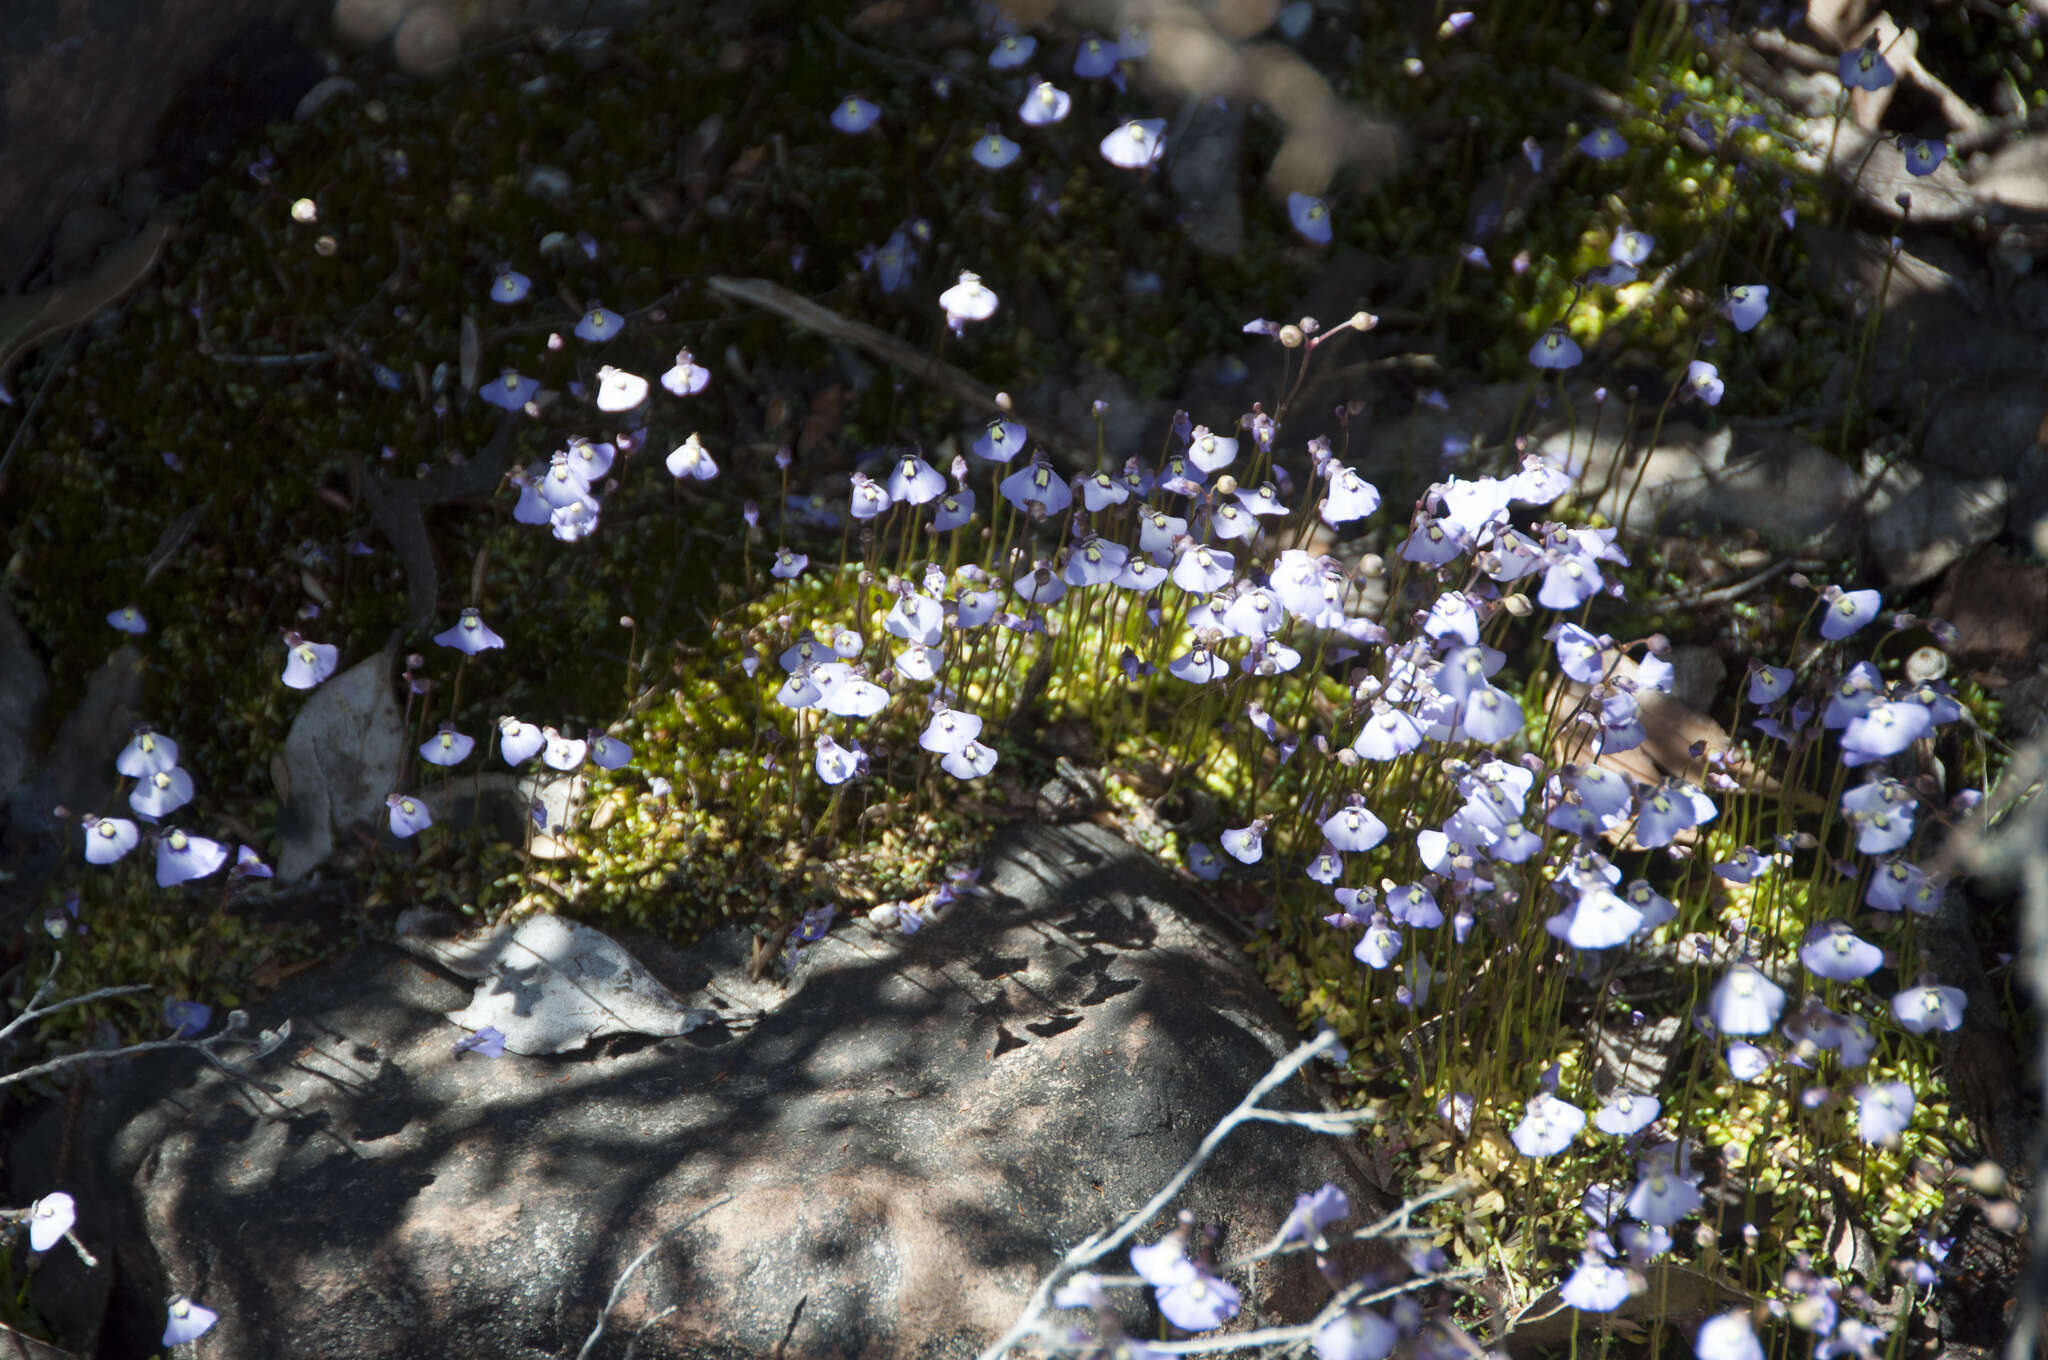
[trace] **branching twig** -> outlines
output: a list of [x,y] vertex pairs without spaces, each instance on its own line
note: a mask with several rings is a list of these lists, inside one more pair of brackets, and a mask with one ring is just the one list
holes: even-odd
[[[1204,1138],[1186,1163],[1143,1205],[1107,1235],[1094,1234],[1070,1250],[1038,1286],[1016,1323],[981,1353],[980,1360],[998,1360],[1037,1330],[1055,1292],[1067,1278],[1128,1242],[1174,1199],[1236,1127],[1251,1122],[1279,1123],[1335,1135],[1349,1133],[1370,1116],[1361,1111],[1350,1114],[1263,1110],[1257,1103],[1336,1042],[1334,1031],[1324,1031],[1283,1057]],[[1202,1354],[1258,1345],[1302,1342],[1351,1306],[1390,1297],[1449,1279],[1480,1273],[1476,1268],[1418,1278],[1365,1297],[1365,1285],[1358,1281],[1337,1292],[1316,1318],[1304,1324],[1174,1343],[1147,1343],[1166,1353]],[[1376,1224],[1355,1234],[1360,1239],[1388,1235],[1403,1229],[1418,1208],[1466,1189],[1462,1182],[1454,1182],[1402,1206]]]
[[636,1273],[660,1246],[716,1209],[730,1202],[731,1196],[716,1201],[660,1236],[644,1250],[626,1267],[615,1284],[590,1333],[576,1354],[575,1360],[585,1360],[600,1339],[611,1314],[617,1307],[627,1286]]

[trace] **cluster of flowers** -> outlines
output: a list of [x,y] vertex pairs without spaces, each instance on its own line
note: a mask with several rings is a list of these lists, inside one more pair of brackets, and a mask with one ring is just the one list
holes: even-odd
[[[1625,646],[1562,618],[1548,631],[1557,670],[1585,693],[1560,726],[1590,730],[1585,762],[1491,754],[1523,733],[1524,706],[1496,680],[1506,658],[1487,639],[1535,607],[1574,612],[1620,590],[1603,568],[1628,565],[1612,530],[1517,521],[1570,489],[1566,473],[1532,455],[1509,477],[1449,478],[1428,490],[1393,555],[1412,580],[1438,583],[1402,637],[1357,610],[1352,573],[1261,526],[1270,516],[1298,535],[1309,511],[1334,530],[1375,513],[1380,495],[1318,439],[1302,478],[1274,458],[1276,424],[1256,408],[1239,422],[1248,439],[1218,435],[1179,414],[1162,464],[1065,478],[1030,447],[1024,426],[998,415],[971,445],[994,469],[995,506],[1016,511],[986,567],[915,565],[887,580],[892,658],[870,670],[868,641],[852,628],[805,631],[780,650],[779,706],[859,722],[885,714],[896,697],[923,692],[920,745],[959,779],[987,774],[995,753],[978,741],[983,719],[959,706],[973,634],[994,625],[1045,647],[1079,626],[1130,636],[1120,620],[1141,617],[1150,655],[1126,645],[1118,663],[1132,683],[1156,673],[1223,695],[1286,763],[1309,743],[1325,762],[1323,807],[1288,811],[1319,831],[1320,848],[1301,847],[1301,874],[1336,899],[1329,925],[1359,932],[1352,954],[1372,972],[1397,971],[1396,1002],[1425,1008],[1447,951],[1418,943],[1446,925],[1459,945],[1482,924],[1501,950],[1527,949],[1515,926],[1518,904],[1548,903],[1547,932],[1572,949],[1582,976],[1599,976],[1604,952],[1641,944],[1681,914],[1644,876],[1624,885],[1610,843],[1685,859],[1741,782],[1726,752],[1698,752],[1699,775],[1641,783],[1602,761],[1645,743],[1641,695],[1673,687],[1661,640]],[[1840,659],[1821,702],[1796,695],[1791,669],[1758,663],[1746,690],[1758,732],[1799,752],[1831,736],[1844,768],[1868,775],[1840,795],[1841,824],[1858,854],[1875,858],[1862,899],[1874,912],[1934,912],[1945,887],[1905,857],[1922,799],[1884,764],[1964,711],[1938,679],[1886,681],[1871,661]],[[1799,1070],[1848,1074],[1869,1064],[1879,1039],[1845,987],[1878,972],[1886,954],[1842,919],[1812,922],[1796,956],[1818,987],[1793,1009],[1768,937],[1744,933],[1695,1019],[1741,1082]],[[1636,1168],[1633,1182],[1604,1188],[1592,1208],[1586,1260],[1567,1280],[1568,1302],[1590,1311],[1612,1310],[1641,1285],[1640,1268],[1672,1247],[1671,1228],[1700,1208],[1699,1174],[1654,1093],[1614,1090],[1590,1120]],[[952,486],[914,450],[893,454],[887,479],[856,473],[845,513],[864,526],[864,543],[892,540],[886,517],[908,512],[934,541],[970,523],[977,503],[965,459],[953,463]],[[1259,680],[1296,671],[1308,652],[1315,668],[1350,661],[1355,728],[1287,730],[1250,692]],[[1457,792],[1454,811],[1398,847],[1367,803],[1378,770],[1413,769],[1432,747]],[[1900,1080],[1836,1087],[1814,1078],[1799,1096],[1808,1113],[1847,1102],[1863,1142],[1895,1143],[1915,1112],[1914,1092]],[[1137,1266],[1196,1325],[1213,1326],[1234,1311],[1233,1292],[1176,1250]],[[1555,1066],[1511,1133],[1525,1157],[1556,1157],[1587,1128],[1587,1112],[1558,1093]],[[1906,1034],[1950,1031],[1962,1024],[1963,992],[1925,979],[1894,994],[1887,1009]],[[1270,815],[1186,846],[1189,868],[1204,879],[1263,860]],[[1830,656],[1884,612],[1876,590],[1819,590],[1817,628]],[[1818,843],[1791,831],[1711,866],[1725,883],[1754,885]],[[869,773],[859,740],[817,732],[817,773],[835,786]],[[1351,866],[1377,850],[1376,863],[1414,861],[1416,878],[1363,887]],[[1258,321],[1247,329],[1306,348],[1331,335],[1307,319],[1295,327]],[[1724,313],[1742,331],[1761,321],[1767,289],[1733,293]],[[1470,1131],[1478,1096],[1448,1092],[1439,1111],[1461,1134]],[[784,546],[776,574],[798,576],[806,563]],[[1244,451],[1257,486],[1229,475]],[[1832,867],[1852,881],[1867,873],[1845,858]],[[1896,630],[1926,622],[1895,615]]]
[[[161,822],[193,800],[196,786],[190,773],[179,766],[179,745],[173,740],[139,724],[127,745],[114,758],[117,773],[136,782],[127,791],[127,802],[142,824],[150,827],[154,845],[156,882],[164,888],[211,876],[229,862],[228,845],[175,827],[161,826]],[[86,814],[79,818],[84,830],[84,857],[89,864],[108,865],[120,861],[140,844],[144,834],[137,821],[122,817]],[[235,853],[231,876],[267,878],[272,873],[252,847],[242,844]],[[124,620],[141,617],[131,609],[115,613]]]
[[[908,563],[888,574],[879,628],[781,625],[783,636],[741,658],[749,678],[776,659],[772,701],[810,741],[816,774],[836,790],[873,773],[852,725],[916,707],[919,748],[954,779],[983,779],[998,761],[969,702],[979,666],[1010,665],[1087,627],[1124,642],[1113,663],[1129,685],[1184,686],[1213,712],[1240,713],[1280,766],[1313,752],[1305,803],[1186,844],[1186,863],[1202,879],[1265,860],[1268,836],[1336,910],[1323,917],[1402,1008],[1426,1009],[1454,948],[1481,929],[1503,950],[1530,949],[1516,912],[1541,905],[1544,927],[1590,975],[1682,914],[1644,875],[1623,884],[1613,845],[1687,858],[1741,781],[1723,753],[1699,752],[1696,775],[1640,783],[1601,761],[1646,741],[1641,695],[1671,689],[1673,674],[1657,643],[1621,644],[1562,617],[1547,632],[1558,671],[1585,691],[1563,724],[1589,733],[1590,758],[1580,763],[1517,750],[1525,706],[1502,678],[1501,633],[1539,606],[1564,614],[1620,591],[1604,569],[1628,565],[1614,532],[1532,519],[1572,487],[1568,471],[1531,456],[1507,477],[1446,478],[1422,496],[1397,547],[1396,611],[1374,618],[1359,605],[1364,574],[1300,546],[1315,523],[1340,534],[1379,511],[1381,495],[1324,437],[1307,441],[1305,467],[1283,464],[1278,420],[1256,406],[1223,435],[1177,412],[1162,459],[1065,477],[1006,407],[969,444],[990,470],[990,547],[977,564]],[[1809,1114],[1853,1107],[1856,1135],[1871,1145],[1897,1141],[1917,1108],[1906,1082],[1830,1083],[1869,1064],[1880,1039],[1850,988],[1880,972],[1887,953],[1843,919],[1808,927],[1795,959],[1818,986],[1792,1006],[1793,963],[1744,931],[1694,1019],[1740,1082],[1777,1074]],[[1946,886],[1907,857],[1924,800],[1886,764],[1963,711],[1938,680],[1891,682],[1868,660],[1825,670],[1826,695],[1804,697],[1790,668],[1756,665],[1746,690],[1756,729],[1797,754],[1831,739],[1843,768],[1868,774],[1838,798],[1842,827],[1871,867],[1835,861],[1873,912],[1934,912]],[[1585,1195],[1586,1253],[1562,1286],[1567,1303],[1595,1313],[1620,1307],[1702,1201],[1696,1151],[1651,1091],[1609,1090],[1590,1116],[1553,1065],[1509,1136],[1526,1158],[1557,1157],[1593,1126],[1634,1172]],[[965,456],[941,473],[913,448],[855,476],[844,506],[787,497],[785,520],[850,518],[867,549],[913,524],[933,543],[974,524],[980,505]],[[515,519],[574,543],[597,528],[600,490],[645,435],[638,431],[603,442],[572,438],[541,473],[514,472]],[[1131,1251],[1131,1263],[1173,1325],[1201,1332],[1235,1317],[1241,1300],[1184,1221],[1167,1239]],[[142,728],[117,760],[135,814],[152,825],[193,798],[174,743]],[[1436,1326],[1405,1300],[1384,1315],[1352,1307],[1313,1338],[1319,1356],[1377,1359],[1405,1338],[1430,1355]],[[508,765],[624,767],[633,752],[600,732],[583,742],[508,716],[495,734]],[[1255,698],[1258,685],[1348,664],[1352,708],[1333,724]],[[1456,796],[1434,826],[1399,817],[1400,841],[1368,804],[1395,792],[1434,756]],[[1908,1035],[1960,1027],[1964,993],[1923,977],[1884,1007]],[[168,886],[213,874],[227,862],[226,846],[176,829],[156,833],[158,883]],[[1724,883],[1747,886],[1784,871],[1819,842],[1790,831],[1711,866]],[[1130,119],[1109,131],[1098,150],[1113,166],[1146,171],[1164,156],[1164,119]],[[931,227],[913,218],[863,259],[888,292],[907,286]],[[1882,616],[1875,590],[1820,591],[1820,637],[1838,645]],[[1649,235],[1625,226],[1582,288],[1630,283],[1655,249]],[[1728,1314],[1700,1330],[1700,1360],[1750,1360],[1763,1354],[1746,1314]],[[334,675],[340,649],[288,633],[284,684],[304,691]],[[1363,312],[1337,327],[1255,321],[1245,328],[1306,357],[1335,335],[1374,324]],[[1144,37],[1084,40],[1072,68],[1079,79],[1118,79]],[[954,332],[995,314],[998,297],[970,270],[938,302]],[[84,817],[86,860],[109,865],[136,847],[142,834],[127,818]],[[1349,1208],[1330,1186],[1298,1203],[1283,1238],[1313,1245]],[[604,414],[630,417],[648,401],[647,380],[605,365],[590,396]],[[1873,1339],[1829,1300],[1807,1311],[1827,1353],[1867,1353]],[[488,404],[537,417],[545,401],[538,380],[508,369],[478,389]],[[1019,121],[1040,128],[1069,117],[1074,98],[1045,79],[1024,87]],[[471,608],[434,640],[469,657],[504,644]],[[37,1251],[69,1230],[70,1198],[52,1194],[25,1212]],[[1055,1302],[1095,1313],[1095,1342],[1113,1339],[1100,1279],[1077,1276]],[[1529,352],[1537,370],[1571,369],[1584,358],[1561,319]],[[1720,313],[1741,334],[1768,316],[1769,288],[1733,288]],[[445,724],[418,749],[423,762],[446,768],[469,758],[476,741]],[[709,481],[719,468],[694,433],[666,459],[675,478]],[[1843,54],[1842,84],[1874,89],[1892,74],[1878,51]],[[628,323],[593,300],[572,333],[588,345],[611,342]],[[851,94],[831,111],[831,126],[855,136],[877,127],[880,107]],[[1295,194],[1288,215],[1306,240],[1331,239],[1328,204]],[[201,1335],[215,1315],[184,1298],[173,1301],[166,1345]],[[710,375],[683,350],[660,384],[678,398],[703,391]],[[993,126],[971,154],[992,172],[1015,164],[1022,149]],[[424,802],[393,792],[390,829],[408,837],[432,823]],[[808,914],[788,936],[788,964],[832,926],[828,906]],[[1009,33],[988,60],[1000,72],[1028,65],[1037,40]],[[1714,365],[1692,361],[1682,390],[1712,405],[1724,391]],[[1438,1113],[1463,1136],[1485,1100],[1451,1090]],[[530,279],[504,266],[489,285],[492,300],[512,306],[530,295]],[[1577,145],[1596,161],[1626,154],[1625,139],[1603,126]],[[786,582],[809,569],[806,555],[780,542],[770,573]],[[885,923],[913,932],[930,910],[889,903]],[[497,1057],[504,1036],[484,1029],[454,1047]],[[1905,147],[1914,173],[1932,172],[1941,148]],[[1410,612],[1407,582],[1435,583],[1433,598]],[[124,633],[147,629],[132,607],[108,617]],[[268,874],[248,846],[234,872]],[[1412,865],[1405,882],[1370,872]]]
[[[924,247],[932,240],[930,223],[914,216],[896,228],[881,246],[864,248],[859,257],[862,269],[873,273],[883,294],[893,294],[908,288]],[[1151,48],[1143,28],[1130,24],[1116,40],[1086,34],[1075,45],[1070,71],[1081,81],[1104,81],[1123,91],[1125,65],[1143,60]],[[1149,171],[1166,155],[1165,118],[1127,118],[1110,129],[1096,145],[1102,159],[1119,169]],[[1027,128],[1040,129],[1063,123],[1074,110],[1074,95],[1047,78],[1021,76],[1021,97],[1015,116]],[[1329,202],[1317,196],[1293,190],[1285,198],[1289,221],[1304,239],[1322,246],[1334,238]],[[826,118],[832,127],[849,136],[877,134],[884,118],[880,104],[852,92],[836,103]],[[1025,149],[991,122],[969,151],[972,159],[987,171],[1002,171],[1018,163]],[[1038,40],[1030,35],[1005,32],[988,55],[987,66],[998,72],[1022,72],[1038,51]],[[1030,189],[1033,203],[1055,217],[1060,205],[1035,176]],[[941,76],[933,84],[941,99],[951,93],[951,79]],[[966,315],[961,319],[981,319],[994,310],[991,297],[982,316]],[[975,281],[972,275],[962,275],[963,288]],[[950,320],[956,309],[946,307]]]

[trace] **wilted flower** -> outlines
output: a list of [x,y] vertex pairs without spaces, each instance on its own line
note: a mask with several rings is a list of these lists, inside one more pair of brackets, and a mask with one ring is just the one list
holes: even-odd
[[494,1026],[486,1026],[457,1041],[453,1048],[453,1055],[459,1059],[463,1053],[473,1051],[489,1058],[498,1058],[503,1056],[505,1049],[505,1035]]

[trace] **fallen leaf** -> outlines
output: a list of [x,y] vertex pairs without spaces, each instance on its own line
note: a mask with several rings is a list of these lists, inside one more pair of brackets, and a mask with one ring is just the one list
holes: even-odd
[[371,825],[382,812],[386,797],[396,785],[404,752],[403,720],[392,689],[398,637],[395,632],[383,651],[313,689],[287,734],[284,751],[285,787],[292,797],[278,812],[279,844],[274,873],[281,884],[297,881],[332,855],[335,831]]
[[401,946],[479,983],[471,1004],[448,1018],[471,1031],[493,1026],[503,1033],[507,1050],[528,1055],[563,1053],[583,1046],[593,1039],[615,1034],[681,1035],[717,1018],[715,1010],[686,1007],[619,944],[601,932],[559,915],[538,914],[471,940],[446,940],[408,932],[397,937]]

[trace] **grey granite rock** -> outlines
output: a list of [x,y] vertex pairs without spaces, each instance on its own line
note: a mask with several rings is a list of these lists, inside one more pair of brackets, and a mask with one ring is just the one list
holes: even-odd
[[[144,1354],[162,1327],[162,1298],[183,1289],[222,1314],[204,1352],[212,1357],[555,1360],[576,1353],[625,1263],[654,1245],[592,1355],[616,1359],[636,1334],[639,1357],[967,1356],[1007,1325],[1062,1250],[1140,1206],[1296,1036],[1240,957],[1175,883],[1105,830],[1087,825],[1006,832],[974,898],[910,938],[845,921],[808,954],[787,990],[746,980],[747,938],[734,934],[682,953],[621,937],[677,996],[721,1009],[726,1022],[674,1040],[625,1039],[585,1059],[451,1057],[467,986],[381,946],[293,979],[256,1010],[261,1025],[292,1017],[294,1042],[262,1069],[276,1096],[258,1094],[180,1054],[109,1069],[73,1141],[82,1235],[115,1269],[119,1295],[100,1338],[101,1354]],[[1183,1196],[1187,1208],[1224,1226],[1223,1252],[1242,1250],[1274,1231],[1299,1193],[1336,1180],[1362,1208],[1371,1203],[1334,1140],[1262,1126],[1237,1134]],[[1299,1318],[1322,1297],[1299,1259],[1245,1281],[1245,1320]],[[54,1111],[8,1158],[18,1197],[48,1164],[60,1119]],[[38,1289],[77,1287],[78,1263],[52,1256]],[[1268,1100],[1275,1107],[1316,1108],[1297,1083]]]
[[1547,436],[1535,447],[1547,461],[1580,477],[1582,499],[1634,533],[1647,534],[1684,525],[1727,525],[1750,529],[1775,548],[1833,551],[1848,545],[1858,521],[1858,485],[1854,472],[1819,448],[1793,435],[1766,429],[1725,427],[1711,431],[1673,420],[1664,425],[1657,447],[1630,458],[1617,432],[1565,431]]

